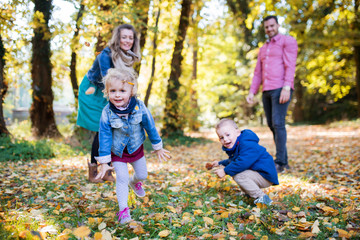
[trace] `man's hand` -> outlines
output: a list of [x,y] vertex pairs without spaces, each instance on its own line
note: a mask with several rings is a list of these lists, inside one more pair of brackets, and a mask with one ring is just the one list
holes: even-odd
[[290,97],[290,90],[285,89],[283,88],[280,95],[279,102],[281,104],[283,104],[289,101]]
[[163,161],[168,161],[166,160],[171,158],[170,152],[168,150],[161,148],[163,149],[157,150],[155,150],[150,153],[156,153],[161,163]]
[[254,94],[253,93],[249,93],[247,97],[246,98],[247,102],[250,104],[254,104]]
[[96,179],[102,179],[105,175],[107,171],[115,169],[113,168],[115,167],[111,167],[106,163],[102,164],[101,165],[101,169],[100,171],[95,178]]
[[225,174],[224,168],[221,168],[214,171],[214,173],[220,178],[221,178],[225,177],[226,173]]

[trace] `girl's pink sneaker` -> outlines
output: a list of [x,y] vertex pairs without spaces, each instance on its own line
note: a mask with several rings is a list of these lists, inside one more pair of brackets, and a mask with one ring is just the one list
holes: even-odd
[[145,197],[146,194],[145,191],[142,186],[143,185],[141,181],[138,182],[134,184],[131,180],[129,183],[130,186],[138,197]]
[[116,215],[119,217],[118,220],[121,223],[119,224],[124,224],[132,220],[129,212],[129,208],[127,207],[117,213]]

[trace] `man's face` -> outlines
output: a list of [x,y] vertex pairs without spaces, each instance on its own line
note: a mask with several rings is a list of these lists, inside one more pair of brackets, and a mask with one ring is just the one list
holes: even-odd
[[279,25],[274,18],[272,18],[264,22],[265,33],[267,34],[270,39],[277,35],[278,33]]

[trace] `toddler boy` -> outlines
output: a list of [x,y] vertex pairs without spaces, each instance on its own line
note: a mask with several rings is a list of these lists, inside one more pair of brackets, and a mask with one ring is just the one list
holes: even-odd
[[229,119],[222,119],[216,126],[216,132],[223,147],[221,148],[225,151],[229,158],[221,161],[214,161],[211,167],[215,167],[221,165],[225,168],[220,168],[214,171],[221,179],[226,175],[230,175],[239,186],[244,193],[255,199],[254,203],[262,203],[267,205],[271,205],[272,201],[260,188],[266,188],[272,185],[279,185],[275,164],[272,157],[263,146],[259,145],[259,139],[253,131],[247,129],[240,131],[235,122]]

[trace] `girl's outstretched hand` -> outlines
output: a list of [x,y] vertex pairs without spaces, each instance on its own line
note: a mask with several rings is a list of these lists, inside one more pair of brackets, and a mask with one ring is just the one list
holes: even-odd
[[101,163],[101,169],[100,171],[95,178],[96,179],[102,179],[105,175],[107,171],[115,169],[113,168],[115,167],[110,167],[107,163],[103,163],[102,165]]
[[163,149],[157,150],[155,150],[150,153],[156,153],[161,163],[163,161],[168,161],[166,160],[171,158],[170,151],[167,150],[162,148]]

